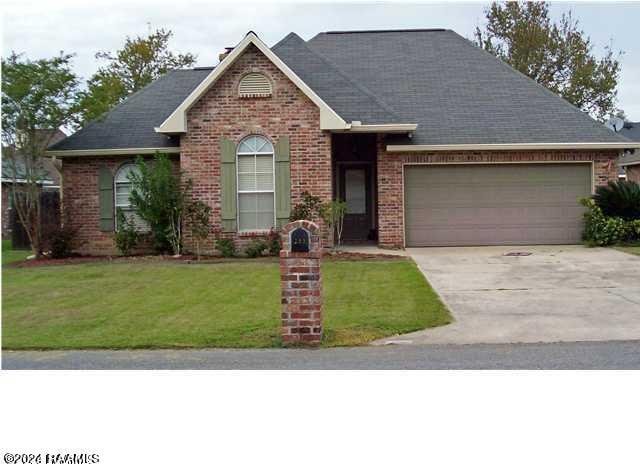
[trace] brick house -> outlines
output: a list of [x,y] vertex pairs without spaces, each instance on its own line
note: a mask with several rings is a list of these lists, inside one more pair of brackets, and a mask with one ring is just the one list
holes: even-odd
[[[375,243],[384,247],[550,243],[574,243],[580,240],[582,210],[576,200],[591,193],[594,186],[616,178],[616,160],[623,150],[640,147],[608,129],[451,30],[417,30],[321,33],[306,42],[292,32],[270,49],[252,31],[214,67],[172,71],[134,95],[105,116],[50,149],[63,163],[63,206],[81,228],[82,253],[114,253],[115,208],[128,208],[128,185],[126,174],[135,155],[151,156],[156,150],[170,155],[179,169],[194,181],[194,195],[213,207],[211,220],[216,233],[233,238],[238,244],[288,222],[291,207],[300,201],[305,190],[327,202],[336,197],[347,201],[344,234],[345,241]],[[206,248],[213,252],[213,238]]]
[[[635,153],[631,150],[626,150],[619,159],[619,164],[624,170],[627,180],[628,180],[640,183],[640,150],[636,150]],[[640,142],[640,122],[625,122],[623,128],[619,133],[628,139],[635,142]]]

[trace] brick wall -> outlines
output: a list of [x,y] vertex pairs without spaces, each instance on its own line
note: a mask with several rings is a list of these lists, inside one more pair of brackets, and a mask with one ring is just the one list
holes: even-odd
[[399,248],[404,247],[403,190],[403,164],[481,163],[532,162],[549,161],[547,162],[577,161],[594,162],[594,185],[606,184],[609,180],[617,180],[617,169],[616,160],[619,155],[618,151],[568,151],[510,152],[505,151],[487,152],[449,152],[387,153],[385,149],[386,145],[381,137],[378,142],[378,158],[378,185],[379,243],[380,247]]
[[[114,245],[114,232],[101,232],[99,221],[100,217],[99,210],[98,172],[101,167],[105,166],[109,168],[114,176],[121,164],[133,161],[133,158],[118,156],[112,157],[78,157],[62,159],[62,195],[63,221],[65,217],[74,226],[79,228],[77,240],[77,245],[75,249],[78,253],[96,255],[114,255],[119,253]],[[178,169],[178,157],[173,158],[176,169]]]
[[[219,234],[221,227],[220,152],[219,145],[220,137],[226,137],[237,143],[248,134],[262,134],[275,143],[279,136],[290,136],[291,160],[292,206],[300,201],[302,192],[308,191],[326,201],[331,200],[331,134],[321,132],[319,110],[307,97],[254,46],[250,46],[203,97],[187,112],[188,131],[181,139],[181,168],[186,176],[194,180],[194,196],[208,204],[212,209],[211,221],[215,232]],[[262,72],[272,81],[273,95],[267,98],[239,98],[237,89],[240,79],[249,72]],[[237,234],[225,234],[235,239],[237,246],[241,247],[253,238]],[[213,236],[203,247],[203,252],[213,252]],[[188,247],[192,244],[187,230],[185,242]]]

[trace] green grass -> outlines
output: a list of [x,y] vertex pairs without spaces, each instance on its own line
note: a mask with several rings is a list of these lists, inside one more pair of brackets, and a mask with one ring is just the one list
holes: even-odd
[[2,240],[2,264],[8,264],[14,262],[21,261],[31,254],[32,254],[30,250],[13,250],[11,244],[11,240]]
[[625,245],[613,247],[617,250],[636,255],[640,256],[640,244],[636,244],[632,245]]
[[[279,332],[280,298],[278,262],[249,260],[217,264],[149,263],[100,263],[30,268],[3,267],[2,345],[4,349],[30,349],[205,347],[272,347],[280,345]],[[414,264],[408,261],[328,262],[323,264],[325,307],[325,346],[362,344],[378,338],[448,323],[452,318]]]

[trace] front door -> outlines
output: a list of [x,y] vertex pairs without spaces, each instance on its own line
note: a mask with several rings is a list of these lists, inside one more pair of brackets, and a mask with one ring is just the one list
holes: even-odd
[[369,164],[350,164],[348,165],[342,165],[340,169],[340,199],[346,202],[346,213],[344,218],[343,237],[344,240],[362,241],[369,239],[372,228],[370,178],[371,173]]

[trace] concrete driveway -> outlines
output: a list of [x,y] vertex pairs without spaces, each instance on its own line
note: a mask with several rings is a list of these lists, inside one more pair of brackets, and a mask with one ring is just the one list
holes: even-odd
[[[417,248],[407,250],[454,315],[456,321],[448,326],[416,332],[379,341],[375,344],[398,340],[417,344],[450,344],[626,340],[640,340],[640,257],[605,248],[587,248],[580,246],[511,246],[505,247]],[[530,256],[504,256],[511,251],[530,252]]]

